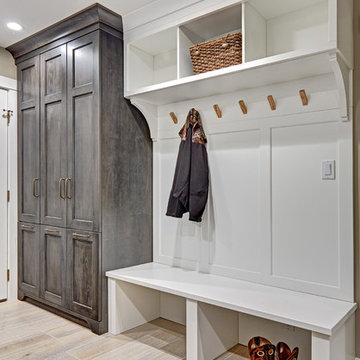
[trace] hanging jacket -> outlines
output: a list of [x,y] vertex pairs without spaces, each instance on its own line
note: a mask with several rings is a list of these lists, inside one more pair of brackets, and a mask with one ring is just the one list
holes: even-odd
[[207,154],[205,145],[207,141],[202,125],[199,112],[192,108],[188,114],[186,122],[179,133],[181,140],[177,160],[176,168],[171,191],[166,215],[174,217],[181,218],[184,213],[189,212],[189,220],[193,221],[200,222],[207,202],[209,181],[209,174]]

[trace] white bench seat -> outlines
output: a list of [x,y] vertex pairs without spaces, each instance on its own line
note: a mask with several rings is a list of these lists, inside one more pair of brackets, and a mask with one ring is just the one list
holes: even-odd
[[[313,360],[335,359],[340,360],[339,353],[335,355],[331,341],[339,331],[345,330],[346,326],[352,326],[352,319],[357,307],[355,303],[347,302],[253,283],[219,276],[191,271],[156,263],[148,263],[142,265],[106,272],[109,282],[109,304],[110,312],[109,325],[112,321],[111,316],[116,316],[115,312],[119,310],[119,305],[114,306],[115,287],[117,282],[122,282],[134,284],[147,288],[183,297],[192,302],[200,302],[286,324],[311,331],[313,336],[312,345]],[[317,356],[317,351],[321,352],[321,357]],[[112,329],[116,333],[120,329]],[[187,312],[192,307],[187,307]],[[324,345],[329,350],[323,349]],[[326,350],[329,354],[326,358]],[[337,342],[336,347],[340,346]]]

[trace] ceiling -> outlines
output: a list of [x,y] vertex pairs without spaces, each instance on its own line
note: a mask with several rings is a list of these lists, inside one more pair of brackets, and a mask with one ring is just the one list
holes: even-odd
[[[0,24],[0,46],[6,47],[31,35],[75,13],[96,2],[96,0],[0,0],[1,17]],[[121,15],[125,15],[146,5],[157,0],[100,0],[98,2]],[[9,22],[16,22],[23,26],[23,30],[18,32],[8,29],[6,25]]]

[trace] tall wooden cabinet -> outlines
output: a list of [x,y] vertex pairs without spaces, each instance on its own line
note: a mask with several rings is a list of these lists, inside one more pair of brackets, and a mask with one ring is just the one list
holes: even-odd
[[19,163],[19,298],[28,300],[90,327],[96,333],[107,332],[107,285],[104,273],[108,270],[152,261],[152,144],[146,122],[140,112],[130,105],[123,97],[123,49],[121,17],[97,4],[47,29],[8,48],[15,58],[18,68],[19,108],[18,141]]

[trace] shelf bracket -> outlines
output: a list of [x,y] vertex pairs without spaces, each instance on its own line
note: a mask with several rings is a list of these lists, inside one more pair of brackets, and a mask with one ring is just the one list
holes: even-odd
[[130,100],[132,104],[133,105],[143,114],[147,122],[150,132],[151,140],[156,141],[158,137],[158,115],[157,106],[143,101],[132,98]]
[[350,94],[350,90],[352,79],[352,71],[348,69],[348,68],[341,58],[338,53],[330,53],[329,58],[330,64],[335,77],[335,79],[337,86],[339,98],[339,102],[338,104],[340,112],[341,120],[344,121],[349,121],[349,108]]

